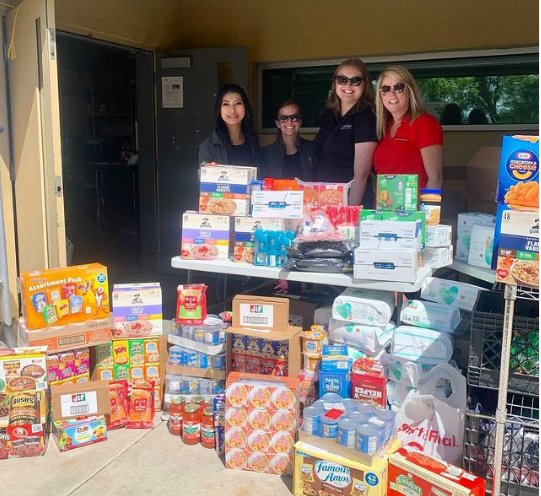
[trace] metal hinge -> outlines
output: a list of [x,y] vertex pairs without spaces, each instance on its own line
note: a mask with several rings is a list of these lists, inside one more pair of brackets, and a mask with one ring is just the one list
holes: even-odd
[[56,196],[61,197],[63,193],[62,178],[62,176],[60,175],[56,175],[55,178],[55,183],[54,187],[55,193]]

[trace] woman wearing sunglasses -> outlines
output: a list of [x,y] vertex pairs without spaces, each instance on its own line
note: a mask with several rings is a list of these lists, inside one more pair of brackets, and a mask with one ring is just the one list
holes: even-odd
[[253,115],[250,103],[244,90],[238,84],[228,84],[221,87],[216,97],[215,106],[215,117],[216,121],[215,128],[211,136],[202,143],[199,148],[199,163],[213,163],[231,165],[258,166],[260,162],[260,150],[259,143],[253,122]]
[[393,66],[384,70],[379,76],[376,87],[378,95],[376,106],[377,116],[377,131],[380,141],[374,155],[374,166],[377,174],[418,174],[420,188],[440,189],[442,184],[442,159],[443,137],[442,129],[437,120],[426,112],[418,86],[410,72],[402,66]]
[[372,182],[370,177],[373,154],[377,146],[376,119],[374,111],[374,92],[367,66],[359,59],[347,59],[338,66],[334,73],[331,92],[322,119],[319,131],[314,141],[318,163],[316,176],[318,181],[347,183],[353,179],[349,200],[349,205],[357,205],[361,204],[367,208],[371,208],[373,204]]
[[299,104],[291,100],[282,104],[278,110],[275,122],[278,129],[276,141],[262,148],[262,165],[259,178],[271,177],[283,179],[296,178],[306,181],[314,181],[314,157],[313,142],[300,137],[299,133],[302,122],[301,110]]

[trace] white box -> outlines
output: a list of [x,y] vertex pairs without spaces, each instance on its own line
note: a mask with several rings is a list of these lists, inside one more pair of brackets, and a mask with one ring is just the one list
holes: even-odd
[[251,217],[235,217],[232,229],[232,249],[231,258],[234,262],[241,263],[253,263],[255,254],[254,233],[257,229],[261,229],[273,231],[285,231],[285,221],[282,219],[255,219]]
[[451,265],[453,261],[453,247],[451,244],[450,246],[434,248],[425,248],[422,252],[422,265],[425,267],[434,268],[435,269]]
[[443,247],[452,245],[452,226],[446,225],[438,225],[436,226],[426,226],[426,234],[425,247],[430,248]]
[[472,311],[477,300],[478,294],[484,288],[461,282],[453,281],[432,277],[428,277],[423,283],[421,291],[421,298],[427,300],[448,305],[454,305],[463,310]]
[[480,213],[463,213],[458,214],[456,248],[456,252],[455,257],[459,260],[468,261],[472,229],[475,224],[490,226],[494,226],[495,221],[495,217],[492,215]]
[[414,238],[387,236],[381,236],[377,237],[373,236],[363,236],[361,233],[359,246],[364,249],[372,249],[388,251],[399,250],[409,250],[418,251],[421,247],[421,239],[420,235]]
[[361,230],[361,237],[370,237],[395,239],[402,238],[416,238],[421,237],[422,222],[420,220],[416,221],[401,221],[379,220],[364,220],[360,222]]
[[212,215],[230,215],[247,216],[250,212],[251,182],[257,178],[257,167],[229,166],[217,165],[219,166],[202,166],[200,172],[200,181],[199,212]]
[[303,191],[254,191],[252,194],[252,216],[255,218],[294,219],[303,217]]
[[417,278],[417,273],[421,265],[421,251],[394,251],[368,250],[358,247],[355,252],[354,279],[361,279],[378,280],[400,282],[415,282]]
[[182,226],[181,259],[209,260],[227,260],[229,253],[230,231],[230,217],[214,215],[203,214],[191,211],[186,211],[182,217]]
[[468,264],[471,265],[489,269],[491,268],[493,252],[493,247],[495,231],[495,225],[487,226],[475,224],[472,229],[470,245],[470,249],[468,257]]
[[161,288],[159,283],[140,283],[136,284],[115,284],[112,293],[113,323],[113,334],[117,337],[139,337],[158,336],[162,334],[162,295]]

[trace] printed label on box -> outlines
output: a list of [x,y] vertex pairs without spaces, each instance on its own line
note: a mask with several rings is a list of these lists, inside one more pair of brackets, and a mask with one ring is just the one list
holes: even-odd
[[81,416],[90,415],[94,415],[98,413],[97,393],[94,391],[87,392],[61,395],[60,399],[61,405],[61,417],[68,417],[76,415]]

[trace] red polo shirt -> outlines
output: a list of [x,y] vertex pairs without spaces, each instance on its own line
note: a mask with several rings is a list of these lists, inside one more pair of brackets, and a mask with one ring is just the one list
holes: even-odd
[[421,153],[421,149],[433,145],[443,145],[443,135],[441,126],[435,118],[428,114],[423,114],[412,122],[405,116],[397,130],[395,136],[391,139],[389,131],[392,121],[388,122],[387,131],[378,145],[373,157],[376,174],[419,174],[419,189],[425,188],[428,180]]

